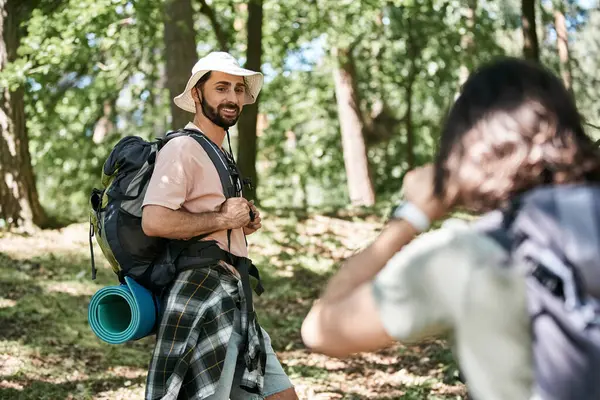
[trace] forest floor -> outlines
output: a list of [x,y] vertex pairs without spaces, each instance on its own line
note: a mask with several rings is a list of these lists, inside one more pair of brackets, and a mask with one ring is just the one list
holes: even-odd
[[[99,272],[96,281],[90,280],[90,261],[87,224],[75,224],[59,230],[41,231],[33,235],[0,234],[0,399],[143,399],[146,371],[155,338],[149,337],[122,345],[110,345],[98,340],[87,323],[87,309],[91,296],[102,287],[117,284],[116,278],[96,245],[95,252]],[[303,346],[299,335],[301,323],[310,306],[340,262],[368,243],[382,226],[379,219],[334,216],[263,213],[263,229],[249,238],[251,256],[260,270],[267,291],[256,302],[261,324],[270,334],[275,348],[301,399],[463,399],[466,387],[457,379],[457,369],[446,342],[440,339],[414,346],[397,345],[375,353],[363,353],[344,359],[337,359],[311,353]]]

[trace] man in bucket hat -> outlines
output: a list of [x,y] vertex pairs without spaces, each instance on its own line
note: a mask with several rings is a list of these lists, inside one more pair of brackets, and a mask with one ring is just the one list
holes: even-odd
[[[147,380],[146,399],[208,399],[212,400],[265,399],[298,399],[295,391],[272,349],[268,334],[259,326],[252,307],[252,295],[248,283],[248,267],[256,269],[249,261],[245,237],[261,228],[260,214],[253,204],[240,196],[226,198],[217,169],[202,146],[192,137],[186,135],[172,138],[158,153],[153,174],[145,196],[142,223],[146,235],[178,240],[203,237],[182,252],[182,256],[197,256],[202,265],[181,272],[162,298],[163,307],[156,345],[151,361]],[[263,77],[261,73],[241,68],[232,56],[223,52],[212,52],[197,62],[183,92],[173,100],[178,107],[195,114],[193,121],[186,125],[185,130],[200,132],[216,146],[232,169],[236,167],[233,157],[222,148],[229,127],[235,125],[244,105],[254,103],[262,87]],[[226,258],[214,259],[205,252],[207,246],[213,253],[216,247]],[[205,253],[193,253],[195,246]]]

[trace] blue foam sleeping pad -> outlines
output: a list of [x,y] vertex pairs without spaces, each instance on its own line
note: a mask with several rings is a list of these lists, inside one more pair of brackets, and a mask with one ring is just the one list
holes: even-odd
[[140,339],[152,333],[155,325],[159,305],[152,293],[127,276],[125,279],[126,283],[118,286],[109,286],[101,289],[93,295],[88,308],[88,321],[93,332],[102,340],[111,344],[121,344],[131,340]]

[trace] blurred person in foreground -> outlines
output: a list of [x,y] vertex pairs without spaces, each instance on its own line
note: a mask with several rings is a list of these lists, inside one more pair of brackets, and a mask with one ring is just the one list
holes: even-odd
[[[559,79],[539,65],[511,58],[498,60],[479,69],[466,82],[443,127],[439,149],[434,163],[406,173],[402,188],[406,202],[397,207],[383,231],[367,248],[347,260],[330,282],[303,322],[302,339],[313,351],[337,357],[384,348],[394,341],[414,343],[431,336],[449,335],[462,372],[474,397],[481,400],[560,399],[600,399],[600,386],[597,377],[600,366],[600,189],[600,166],[598,150],[584,131],[576,106]],[[458,208],[486,214],[471,225],[454,219],[446,221],[440,229],[418,235]]]

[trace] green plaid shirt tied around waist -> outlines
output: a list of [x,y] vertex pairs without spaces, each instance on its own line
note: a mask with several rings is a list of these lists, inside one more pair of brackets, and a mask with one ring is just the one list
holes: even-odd
[[251,304],[251,297],[248,303],[241,280],[235,277],[223,267],[216,264],[209,267],[184,271],[177,278],[164,297],[162,315],[155,348],[151,361],[147,379],[146,400],[171,400],[180,399],[201,400],[213,394],[217,387],[231,334],[233,330],[235,309],[241,310],[241,336],[247,339],[242,353],[245,366],[240,387],[251,393],[262,394],[266,355],[262,333]]

